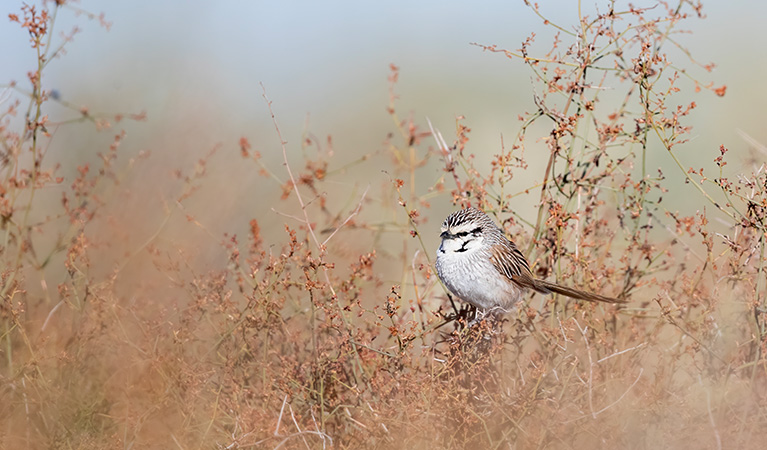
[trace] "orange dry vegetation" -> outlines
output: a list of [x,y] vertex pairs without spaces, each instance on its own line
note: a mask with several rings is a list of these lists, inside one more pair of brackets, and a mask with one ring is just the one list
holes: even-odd
[[[454,145],[436,145],[428,125],[398,119],[394,90],[400,72],[392,65],[390,114],[395,127],[382,149],[339,167],[332,159],[332,142],[306,138],[301,146],[316,149],[297,166],[283,144],[284,165],[269,166],[257,150],[268,146],[245,137],[226,144],[259,174],[262,185],[280,184],[275,198],[263,198],[264,209],[223,235],[211,231],[200,216],[223,200],[206,194],[216,150],[157,185],[162,203],[130,175],[149,158],[121,158],[124,133],[111,131],[120,118],[94,117],[85,109],[71,111],[77,119],[48,117],[47,106],[57,101],[45,87],[44,63],[61,47],[46,39],[53,15],[46,8],[66,7],[64,1],[25,7],[10,19],[29,31],[40,65],[27,79],[30,87],[3,98],[1,121],[0,214],[2,229],[0,294],[0,448],[759,448],[766,439],[767,315],[764,244],[767,237],[767,166],[756,166],[752,173],[729,173],[725,146],[698,150],[721,171],[716,177],[682,165],[676,155],[685,149],[687,114],[712,100],[711,95],[687,106],[668,106],[677,90],[707,88],[719,96],[726,88],[682,81],[664,50],[677,43],[668,38],[677,23],[700,14],[700,6],[683,1],[678,8],[612,11],[577,22],[583,34],[558,36],[549,52],[540,55],[531,37],[518,52],[482,45],[527,66],[538,83],[535,111],[521,116],[520,133],[485,166],[474,161],[469,127],[459,120]],[[437,233],[439,220],[430,208],[436,203],[480,206],[504,226],[526,252],[537,276],[628,300],[626,307],[537,297],[495,325],[486,321],[468,329],[448,320],[454,309],[432,270],[432,249],[421,238]],[[113,144],[69,174],[47,153],[55,128],[82,121],[114,135]],[[391,177],[385,185],[350,190],[333,182],[358,166],[382,169]],[[520,186],[514,175],[529,170],[524,151],[543,141],[548,161],[533,186]],[[665,209],[663,197],[689,195],[699,211],[689,215]],[[538,215],[524,218],[514,211],[515,195],[534,194]],[[648,154],[667,153],[674,163],[662,169],[647,167]],[[276,230],[263,227],[276,216],[285,225]],[[531,138],[533,124],[549,131]]]

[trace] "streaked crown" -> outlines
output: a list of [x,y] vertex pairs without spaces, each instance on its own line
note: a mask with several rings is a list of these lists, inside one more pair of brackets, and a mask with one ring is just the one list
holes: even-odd
[[471,207],[454,212],[446,218],[441,227],[441,237],[448,238],[462,237],[471,234],[479,234],[485,231],[498,229],[492,219],[480,210],[473,207]]

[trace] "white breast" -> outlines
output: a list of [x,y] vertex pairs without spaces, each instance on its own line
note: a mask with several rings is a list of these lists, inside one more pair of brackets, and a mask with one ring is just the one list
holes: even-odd
[[481,309],[487,310],[497,307],[507,310],[520,300],[525,290],[516,285],[503,275],[491,264],[489,252],[482,248],[461,252],[452,251],[448,246],[441,245],[438,251],[435,267],[440,278],[451,292],[462,300],[468,302]]

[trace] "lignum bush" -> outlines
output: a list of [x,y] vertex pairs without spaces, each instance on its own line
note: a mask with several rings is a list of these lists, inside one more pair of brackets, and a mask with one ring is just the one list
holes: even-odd
[[[657,448],[758,447],[764,438],[765,264],[764,248],[767,177],[763,164],[746,175],[727,171],[726,145],[703,149],[720,172],[713,176],[682,164],[690,129],[685,120],[700,105],[675,103],[679,90],[707,90],[722,96],[726,89],[696,81],[691,73],[711,71],[713,65],[698,66],[676,39],[680,23],[702,17],[701,5],[685,1],[643,10],[610,3],[593,17],[579,16],[572,27],[545,21],[558,32],[542,51],[533,35],[514,51],[476,44],[532,71],[535,110],[520,115],[520,133],[494,152],[489,165],[474,157],[468,122],[459,117],[451,145],[435,129],[398,115],[396,90],[400,68],[391,65],[389,113],[394,127],[381,149],[336,167],[331,138],[302,137],[303,164],[293,164],[265,87],[264,104],[271,114],[284,166],[270,167],[261,154],[265,146],[245,136],[226,145],[267,182],[279,184],[281,196],[268,202],[286,223],[280,231],[262,229],[264,215],[253,215],[244,234],[208,232],[192,202],[204,189],[220,148],[213,149],[189,169],[174,172],[175,187],[155,233],[126,250],[115,241],[131,242],[131,227],[113,223],[119,187],[132,163],[120,158],[121,131],[97,161],[65,176],[48,152],[52,128],[80,121],[109,133],[122,117],[95,117],[82,107],[55,122],[45,114],[47,103],[58,101],[45,86],[45,67],[61,50],[47,32],[66,1],[25,7],[10,19],[29,32],[38,65],[28,78],[29,89],[9,84],[2,119],[2,331],[1,443],[8,448],[198,447],[203,448]],[[439,227],[432,203],[482,207],[524,248],[536,276],[626,299],[626,306],[582,303],[540,296],[497,321],[453,320],[460,305],[447,297],[432,268],[433,251],[422,238]],[[204,230],[201,246],[218,247],[226,257],[207,264],[194,264],[195,249],[168,238],[172,228]],[[357,180],[348,190],[349,171],[361,167],[383,168],[386,182],[379,186]],[[544,149],[547,156],[534,185],[521,185],[531,149]],[[679,212],[665,207],[673,195],[691,195],[698,212]],[[514,204],[523,194],[536,196],[537,213],[526,217]],[[674,164],[660,169],[647,163],[652,152],[665,152]],[[106,254],[118,254],[114,268],[98,270]],[[52,203],[44,187],[57,185],[62,196]],[[535,4],[531,13],[546,17]]]

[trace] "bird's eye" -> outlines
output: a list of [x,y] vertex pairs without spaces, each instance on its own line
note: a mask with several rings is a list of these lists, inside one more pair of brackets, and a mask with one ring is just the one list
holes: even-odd
[[468,235],[468,232],[463,231],[463,232],[456,233],[456,236],[459,237],[464,237]]
[[479,236],[480,235],[482,230],[481,227],[477,227],[471,231],[471,234],[475,236]]

